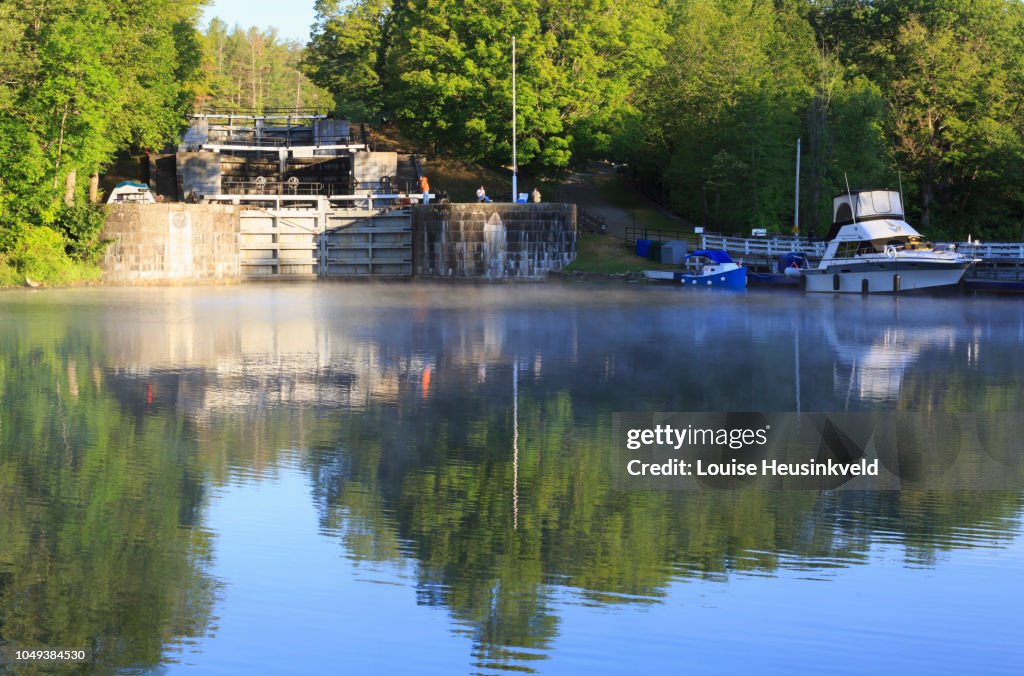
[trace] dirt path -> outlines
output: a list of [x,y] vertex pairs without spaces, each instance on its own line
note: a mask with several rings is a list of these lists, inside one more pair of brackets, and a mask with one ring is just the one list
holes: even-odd
[[632,223],[632,214],[610,203],[595,185],[593,179],[597,174],[612,175],[612,169],[600,165],[590,165],[586,171],[572,173],[560,188],[557,197],[558,201],[566,203],[575,203],[579,207],[584,207],[598,214],[604,218],[609,234],[619,237],[624,237],[626,226]]
[[689,226],[684,220],[638,194],[635,195],[638,210],[621,208],[610,201],[595,182],[595,178],[615,178],[614,169],[608,165],[597,163],[591,163],[586,170],[571,174],[555,196],[561,202],[574,203],[600,215],[605,221],[608,233],[620,237],[624,237],[626,228],[637,220],[637,225],[643,225],[643,214],[656,212],[662,216],[659,220],[672,222],[667,228],[671,230],[677,228],[681,230]]

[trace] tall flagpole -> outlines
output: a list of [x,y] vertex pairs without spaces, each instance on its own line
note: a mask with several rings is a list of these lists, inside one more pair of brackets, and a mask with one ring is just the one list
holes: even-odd
[[792,230],[794,235],[799,235],[800,230],[799,223],[800,175],[800,157],[801,141],[798,137],[796,147],[796,167],[795,190],[794,217],[794,222]]
[[517,201],[518,194],[517,183],[517,147],[516,96],[516,40],[514,35],[512,38],[512,141],[512,199],[513,203]]

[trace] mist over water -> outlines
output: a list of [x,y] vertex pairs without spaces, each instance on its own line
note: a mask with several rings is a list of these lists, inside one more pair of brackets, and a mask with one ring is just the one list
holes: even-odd
[[[213,288],[86,289],[0,295],[0,643],[92,648],[98,671],[133,668],[202,673],[465,672],[535,671],[543,673],[745,669],[1017,672],[1024,659],[1016,631],[1024,556],[1020,524],[1024,493],[987,491],[787,492],[622,492],[612,486],[612,413],[628,411],[877,411],[1004,414],[1020,419],[1024,307],[1014,300],[684,293],[681,289],[608,286],[311,283]],[[1011,473],[1022,467],[1019,456],[1003,458]]]

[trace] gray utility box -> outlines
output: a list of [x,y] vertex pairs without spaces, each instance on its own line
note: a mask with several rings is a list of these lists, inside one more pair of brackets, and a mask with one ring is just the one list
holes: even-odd
[[685,241],[674,240],[665,243],[662,247],[660,252],[661,258],[661,263],[666,264],[681,264],[687,254],[687,244]]

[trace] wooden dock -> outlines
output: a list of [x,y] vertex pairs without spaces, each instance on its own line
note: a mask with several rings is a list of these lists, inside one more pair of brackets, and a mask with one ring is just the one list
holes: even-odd
[[[694,247],[726,250],[735,259],[740,260],[753,272],[774,273],[779,255],[794,252],[804,253],[812,265],[816,265],[824,254],[825,242],[796,237],[731,237],[714,234],[667,233],[634,228],[632,233],[636,237],[653,238],[688,239]],[[996,242],[990,243],[961,242],[955,243],[959,251],[981,260],[968,273],[964,281],[964,289],[969,292],[990,293],[1024,293],[1024,242]]]

